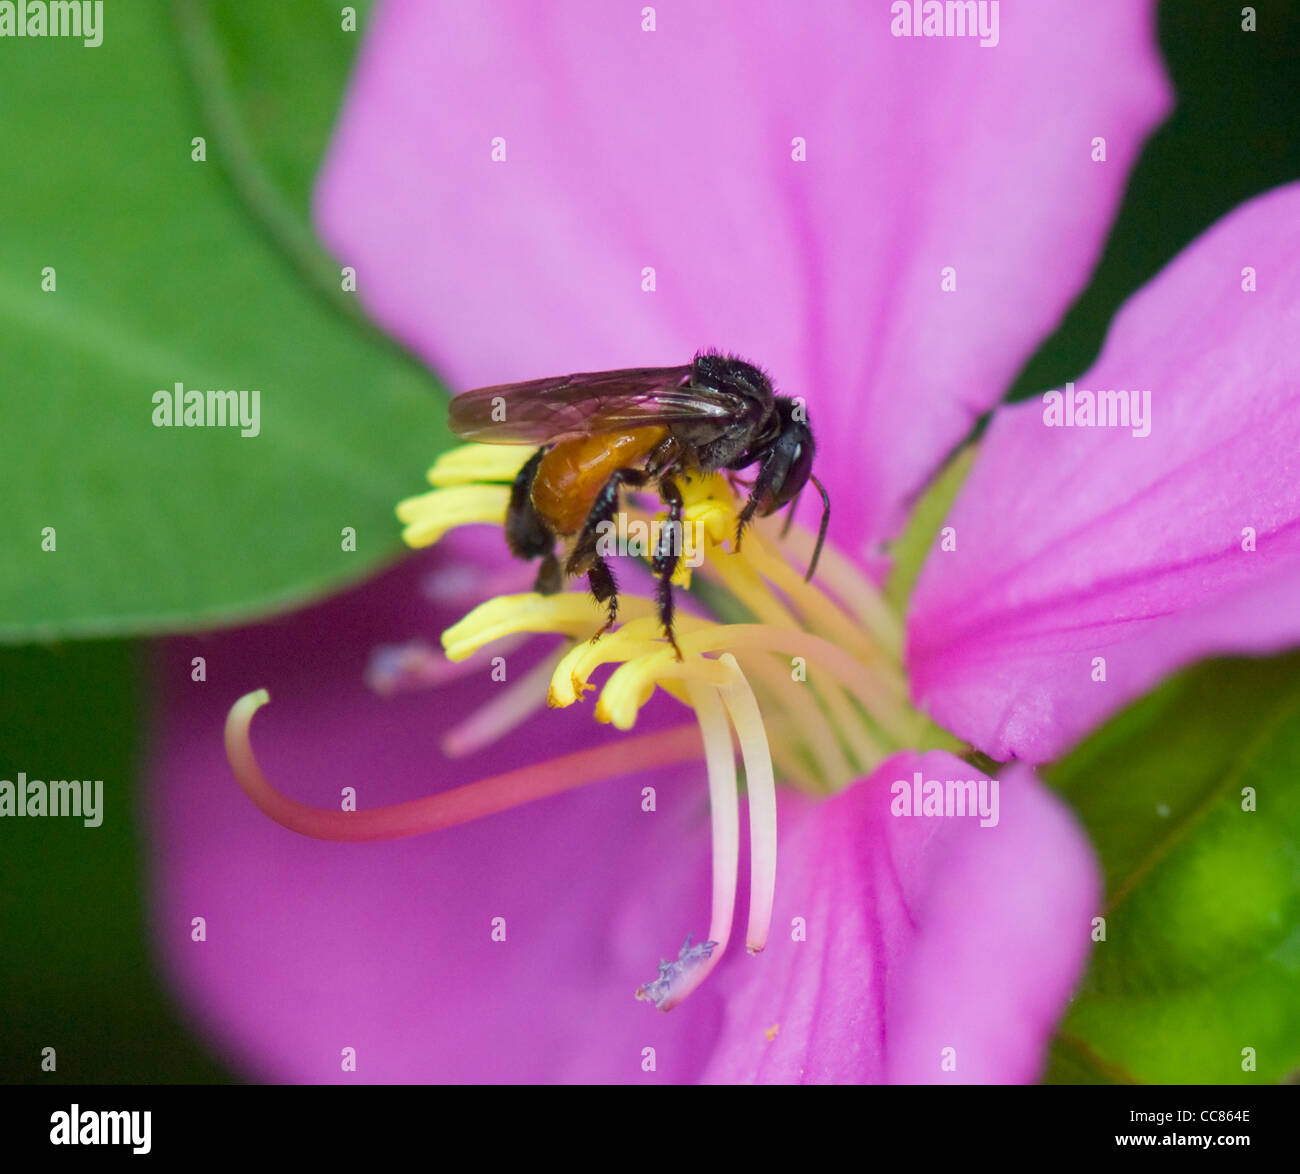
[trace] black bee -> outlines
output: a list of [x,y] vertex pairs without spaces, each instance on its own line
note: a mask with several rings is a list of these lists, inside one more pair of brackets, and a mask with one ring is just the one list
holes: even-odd
[[[829,522],[829,496],[812,472],[815,444],[801,402],[775,394],[767,376],[747,361],[716,353],[700,353],[690,365],[586,373],[476,389],[455,397],[450,404],[449,428],[460,437],[485,444],[540,444],[514,481],[505,526],[507,545],[516,557],[542,559],[535,590],[549,594],[561,589],[564,577],[586,573],[595,600],[608,604],[607,630],[617,619],[617,583],[596,541],[617,515],[620,489],[654,486],[669,510],[669,524],[661,530],[651,563],[658,580],[657,601],[664,632],[680,659],[673,629],[672,579],[682,557],[682,500],[678,476],[759,466],[738,519],[736,547],[754,515],[767,516],[793,502],[810,479],[824,501],[821,523],[807,578],[814,574]],[[555,549],[558,538],[574,540],[562,568]]]

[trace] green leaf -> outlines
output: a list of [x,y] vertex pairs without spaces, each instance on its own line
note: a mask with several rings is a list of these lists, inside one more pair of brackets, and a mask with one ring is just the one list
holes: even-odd
[[363,325],[353,296],[341,292],[338,266],[323,252],[310,223],[310,194],[332,132],[336,113],[370,5],[355,4],[357,31],[345,31],[340,9],[329,0],[303,0],[293,5],[251,7],[204,0],[173,0],[180,47],[204,121],[220,145],[219,162],[248,211],[321,294]]
[[340,5],[333,0],[297,0],[292,4],[245,4],[203,0],[175,0],[176,20],[184,56],[209,119],[226,122],[225,137],[236,136],[249,157],[241,162],[259,169],[270,192],[308,230],[311,189],[330,137],[346,80],[365,31],[371,7],[369,0],[354,3],[357,31],[344,31]]
[[[1053,1080],[1076,1080],[1085,1069],[1096,1079],[1166,1083],[1270,1083],[1284,1080],[1300,1063],[1300,712],[1300,655],[1275,659],[1208,662],[1181,675],[1116,718],[1046,774],[1074,806],[1099,850],[1106,879],[1105,940],[1095,944],[1087,977],[1062,1026],[1050,1069]],[[1255,1069],[1242,1068],[1251,1053]]]
[[[153,3],[112,6],[100,48],[54,37],[9,43],[0,77],[0,153],[7,165],[0,196],[0,379],[5,401],[0,460],[10,486],[0,548],[0,640],[171,630],[229,622],[308,599],[365,575],[401,549],[393,503],[423,488],[422,472],[445,442],[442,401],[429,374],[366,325],[308,235],[283,232],[305,200],[307,170],[334,114],[323,95],[340,92],[357,35],[340,31],[338,10],[320,5],[318,24],[268,15],[258,59],[299,75],[263,115],[283,143],[303,129],[300,152],[283,165],[298,187],[283,199],[292,213],[273,224],[248,202],[249,155],[238,144],[238,119],[212,122],[222,78],[219,69],[196,91],[182,64],[182,36],[168,7]],[[180,382],[187,389],[258,389],[261,432],[245,438],[232,427],[155,427],[153,395]],[[306,47],[316,37],[337,39],[335,51],[313,58]],[[206,163],[192,160],[193,137],[206,137]],[[41,290],[44,268],[55,270],[55,291]],[[356,531],[356,551],[345,550],[344,527]]]

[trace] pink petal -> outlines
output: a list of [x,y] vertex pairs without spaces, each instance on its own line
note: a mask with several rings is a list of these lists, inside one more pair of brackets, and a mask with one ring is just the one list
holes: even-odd
[[[316,195],[316,222],[341,263],[357,267],[359,297],[384,327],[416,350],[456,388],[581,370],[685,362],[699,346],[721,346],[763,363],[785,393],[806,396],[820,439],[819,467],[839,502],[834,541],[855,553],[900,524],[902,503],[1004,387],[1087,280],[1142,139],[1171,105],[1147,3],[1124,0],[1004,6],[998,46],[984,49],[973,39],[896,39],[887,5],[845,4],[816,10],[790,3],[656,3],[657,31],[641,31],[641,7],[603,2],[460,4],[391,0],[375,12]],[[940,292],[942,267],[956,267],[959,292]],[[791,161],[794,137],[806,139],[807,162]],[[656,269],[656,292],[642,292],[642,268]],[[506,162],[490,161],[494,137],[505,138]],[[1093,139],[1106,139],[1107,162],[1092,162]]]
[[[1184,664],[1218,653],[1275,653],[1300,639],[1300,184],[1258,198],[1231,214],[1187,249],[1119,313],[1096,366],[1076,381],[1079,389],[1151,388],[1150,436],[1136,438],[1128,428],[1044,427],[1044,405],[1036,400],[998,415],[949,519],[957,534],[957,551],[932,553],[918,584],[909,623],[909,660],[915,696],[939,722],[996,758],[1050,759],[1110,714]],[[1258,292],[1244,293],[1242,271],[1258,269]],[[1095,658],[1105,658],[1105,682],[1093,680]],[[1256,550],[1244,550],[1247,527],[1255,531]]]
[[[870,778],[822,805],[785,801],[774,931],[768,950],[720,973],[718,985],[726,997],[722,1030],[705,1081],[844,1083],[1026,1082],[1039,1076],[1047,1044],[1085,962],[1101,887],[1091,848],[1066,807],[1024,767],[1012,766],[999,777],[998,823],[985,828],[972,816],[945,818],[891,815],[892,785],[920,770],[925,780],[972,779],[979,773],[949,754],[907,752],[885,762]],[[794,941],[793,918],[805,919],[806,941]],[[954,1049],[955,1070],[943,1067],[947,1048]]]

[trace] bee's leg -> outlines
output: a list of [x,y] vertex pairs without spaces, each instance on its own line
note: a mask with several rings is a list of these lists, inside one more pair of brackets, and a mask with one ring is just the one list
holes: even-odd
[[770,456],[760,464],[759,471],[751,486],[748,498],[738,515],[734,548],[738,553],[744,529],[750,523],[763,502],[770,499],[779,479],[784,475],[784,467]]
[[505,523],[505,532],[508,548],[517,557],[528,560],[541,556],[542,561],[533,589],[542,594],[553,594],[561,589],[563,580],[560,565],[555,554],[555,535],[533,505],[531,493],[533,484],[546,449],[540,447],[521,469],[513,482]]
[[617,622],[618,606],[617,582],[607,561],[597,554],[587,573],[590,589],[597,603],[604,603],[608,604],[606,621],[592,637],[593,642],[611,628]]
[[553,550],[544,555],[534,582],[534,591],[539,594],[546,595],[559,593],[563,586],[563,574],[560,563]]
[[734,552],[739,552],[744,530],[751,522],[758,506],[757,486],[754,486],[744,506],[737,516],[737,524],[733,548]]
[[656,595],[659,615],[664,632],[676,655],[677,661],[682,661],[683,656],[675,638],[673,625],[674,605],[672,581],[684,554],[683,501],[680,489],[670,476],[664,476],[659,483],[659,492],[668,506],[668,524],[660,529],[658,544],[653,558],[652,567],[658,579]]
[[600,551],[598,544],[603,524],[614,525],[619,502],[619,490],[625,485],[632,487],[642,487],[649,478],[642,470],[629,468],[615,471],[600,491],[577,539],[565,566],[566,573],[573,575],[586,572],[591,590],[597,602],[608,604],[607,621],[596,634],[597,638],[613,626],[617,619],[618,605],[617,584],[610,566]]

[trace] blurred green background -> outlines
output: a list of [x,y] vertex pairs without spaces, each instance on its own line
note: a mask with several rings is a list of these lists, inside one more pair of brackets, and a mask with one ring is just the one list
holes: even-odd
[[[357,4],[361,33],[344,32],[335,2],[108,0],[101,48],[56,41],[0,42],[0,459],[8,517],[0,539],[0,778],[40,762],[84,766],[120,789],[139,779],[147,689],[143,641],[155,634],[227,623],[321,596],[400,555],[392,509],[439,442],[443,401],[435,379],[360,318],[309,228],[309,192],[370,6]],[[1051,775],[1088,823],[1107,869],[1112,927],[1129,945],[1100,952],[1054,1049],[1050,1074],[1055,1080],[1281,1080],[1300,1067],[1300,721],[1300,658],[1195,669],[1102,730]],[[0,1081],[15,1082],[209,1082],[235,1079],[191,1036],[152,965],[144,887],[148,845],[144,822],[113,819],[89,836],[73,820],[0,823]],[[1089,366],[1116,307],[1212,221],[1253,194],[1300,177],[1300,6],[1287,0],[1257,2],[1258,32],[1242,32],[1240,3],[1169,0],[1160,7],[1160,42],[1178,91],[1178,110],[1145,149],[1093,282],[1007,393],[1017,399],[1060,384]],[[193,386],[268,388],[258,451],[201,428],[158,435],[149,422],[148,392],[182,378]],[[1232,819],[1242,784],[1270,797],[1250,825]],[[1251,1075],[1223,1060],[1243,1037],[1259,1043],[1259,1069]],[[357,552],[339,551],[338,518],[357,528]],[[40,1073],[40,1049],[59,1046],[58,1072]],[[1207,886],[1241,893],[1237,905],[1207,902]],[[42,527],[56,526],[58,552],[40,550]],[[109,801],[144,807],[138,784]],[[1155,816],[1155,794],[1174,797],[1172,817]],[[57,292],[39,290],[44,267],[54,267]],[[194,161],[194,137],[205,139],[206,161]]]

